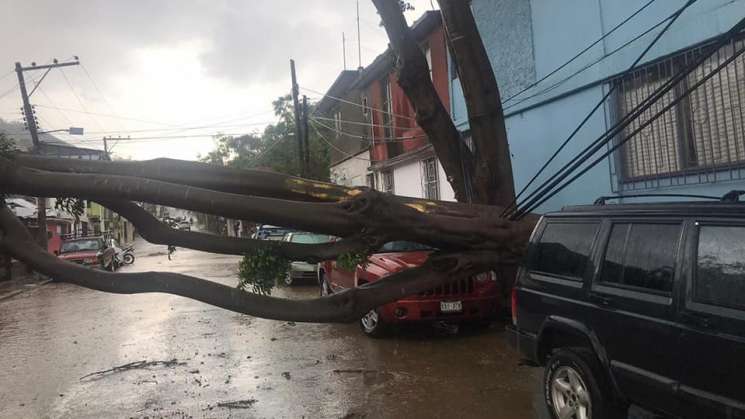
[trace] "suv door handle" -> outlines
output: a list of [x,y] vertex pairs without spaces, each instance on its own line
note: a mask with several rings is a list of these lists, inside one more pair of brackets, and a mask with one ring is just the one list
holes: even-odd
[[589,298],[591,301],[604,306],[609,306],[612,304],[613,300],[610,298],[606,296],[596,293],[589,293]]

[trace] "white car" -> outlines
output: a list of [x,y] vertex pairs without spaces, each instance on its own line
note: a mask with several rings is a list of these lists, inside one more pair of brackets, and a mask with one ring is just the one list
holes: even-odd
[[[317,284],[317,270],[318,264],[313,264],[301,261],[294,261],[290,263],[290,268],[285,278],[285,285],[292,285],[300,282],[304,282],[313,284]],[[283,240],[294,243],[307,244],[317,244],[328,243],[331,236],[319,234],[303,232],[291,232],[284,235]]]

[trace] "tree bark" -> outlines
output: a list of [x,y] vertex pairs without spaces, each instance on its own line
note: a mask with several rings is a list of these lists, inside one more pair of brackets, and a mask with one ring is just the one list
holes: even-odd
[[360,237],[354,237],[326,244],[302,244],[280,241],[272,241],[218,236],[213,234],[176,230],[163,223],[139,206],[129,201],[101,201],[98,203],[117,213],[131,222],[142,237],[150,243],[176,246],[209,252],[224,254],[243,255],[259,249],[268,249],[280,256],[292,261],[304,261],[312,263],[333,259],[344,253],[356,252],[361,253],[373,248],[379,247],[380,243],[374,243]]
[[397,75],[398,83],[410,101],[416,113],[416,122],[424,131],[432,144],[455,194],[456,199],[461,202],[468,202],[470,186],[469,174],[473,172],[473,157],[469,149],[462,145],[462,139],[447,110],[440,100],[430,77],[426,59],[403,15],[398,0],[372,0],[381,17],[391,45],[397,56]]
[[48,172],[19,166],[11,161],[0,157],[0,177],[4,179],[0,192],[4,192],[45,196],[70,196],[97,201],[110,201],[125,200],[150,202],[233,218],[278,225],[342,237],[359,236],[371,243],[382,243],[389,240],[410,240],[449,250],[492,250],[504,257],[524,254],[529,236],[536,219],[531,215],[516,223],[499,217],[502,208],[497,206],[476,206],[460,204],[464,211],[459,213],[453,205],[447,207],[448,216],[432,212],[432,208],[437,208],[440,202],[430,201],[402,204],[395,196],[360,187],[354,197],[339,203],[300,202],[226,193],[141,178],[113,175]]
[[393,274],[381,280],[325,297],[306,300],[289,300],[254,294],[213,282],[186,275],[160,272],[128,273],[114,273],[96,270],[61,260],[42,249],[8,208],[3,205],[0,209],[0,249],[58,281],[67,282],[88,288],[112,293],[129,294],[159,292],[182,296],[236,312],[269,319],[305,322],[355,322],[371,309],[392,301],[453,281],[498,267],[499,261],[492,252],[468,252],[434,255],[422,266]]
[[475,162],[473,182],[475,195],[480,203],[505,206],[511,203],[515,194],[510,152],[499,90],[496,79],[470,7],[470,1],[458,0],[437,0],[440,6],[446,32],[455,61],[468,112],[469,122],[474,148]]

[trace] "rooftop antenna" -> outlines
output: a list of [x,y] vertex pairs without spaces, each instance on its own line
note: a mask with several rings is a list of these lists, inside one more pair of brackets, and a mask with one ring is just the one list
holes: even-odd
[[342,33],[342,37],[343,55],[343,68],[346,72],[347,69],[346,58],[346,50],[345,35],[343,31]]
[[357,26],[357,32],[358,54],[358,68],[362,70],[361,59],[361,49],[360,32],[360,28],[359,7],[359,0],[357,0],[356,4],[357,22],[356,20]]

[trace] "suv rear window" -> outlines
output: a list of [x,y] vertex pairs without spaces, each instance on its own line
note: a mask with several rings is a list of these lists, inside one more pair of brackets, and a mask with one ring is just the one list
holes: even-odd
[[529,265],[531,270],[581,281],[584,275],[592,243],[598,228],[599,223],[547,223],[539,242],[533,246],[529,259]]
[[745,309],[745,227],[701,226],[699,234],[699,238],[696,276],[694,286],[693,301],[719,306],[738,309]]
[[680,224],[640,224],[618,223],[613,225],[606,250],[600,277],[600,281],[609,285],[613,284],[668,294],[672,291],[674,272],[675,258],[680,237]]

